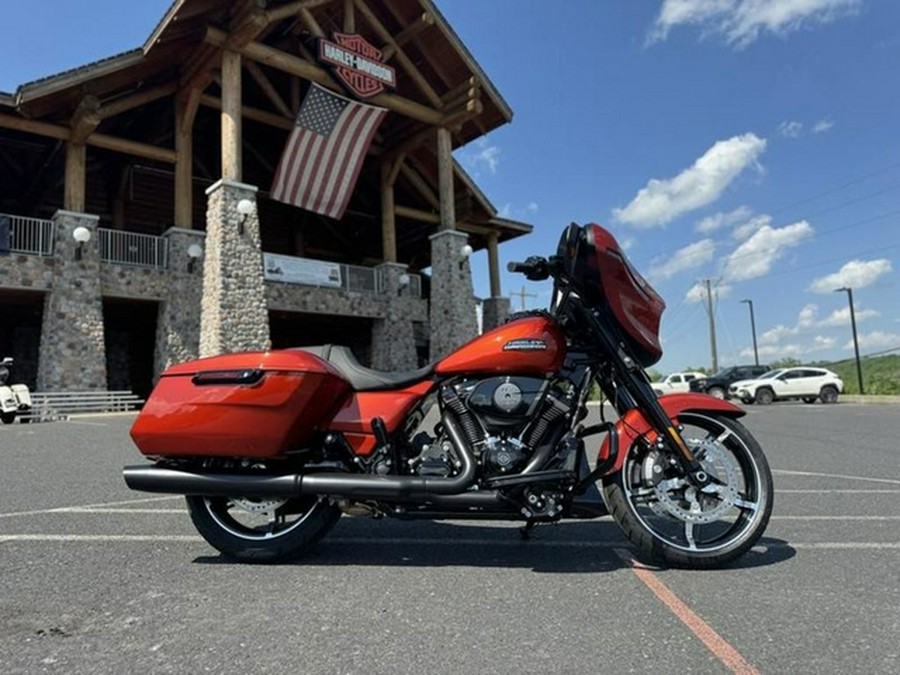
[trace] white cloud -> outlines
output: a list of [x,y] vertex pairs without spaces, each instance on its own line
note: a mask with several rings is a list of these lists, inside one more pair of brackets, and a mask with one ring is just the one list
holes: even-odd
[[[802,344],[796,341],[784,345],[776,344],[760,344],[758,348],[759,357],[769,360],[775,360],[788,357],[804,360],[805,356],[812,352],[827,350],[833,347],[836,342],[834,338],[817,335],[813,339],[811,343]],[[741,355],[745,357],[754,357],[753,347],[748,347],[741,350]]]
[[512,217],[512,203],[508,202],[501,206],[501,207],[498,211],[498,216],[502,218],[507,218],[507,219]]
[[[860,349],[888,349],[896,347],[900,347],[900,334],[881,331],[875,331],[867,334],[858,334],[858,338]],[[853,349],[854,345],[852,339],[844,345],[844,349]]]
[[648,277],[657,280],[668,279],[682,272],[696,268],[712,261],[715,253],[715,244],[712,239],[704,239],[679,249],[671,255],[654,261],[648,273]]
[[797,327],[792,328],[780,324],[763,333],[759,336],[758,343],[764,345],[772,345],[777,344],[783,340],[784,338],[796,335],[799,331]]
[[818,293],[829,293],[839,288],[848,287],[855,289],[869,286],[882,276],[892,271],[892,262],[887,259],[878,259],[870,261],[853,260],[845,264],[835,273],[815,279],[810,286],[809,290]]
[[477,177],[482,169],[487,169],[492,175],[496,174],[499,167],[501,150],[498,146],[490,144],[486,138],[481,138],[473,143],[474,149],[470,150],[463,150],[460,155],[461,162]]
[[781,228],[773,228],[767,225],[763,226],[737,248],[725,261],[723,275],[728,281],[738,281],[756,278],[767,274],[788,249],[797,245],[814,234],[813,229],[808,222],[804,220]]
[[722,36],[728,44],[738,49],[745,48],[765,32],[783,36],[807,26],[832,22],[844,16],[855,13],[861,4],[861,0],[664,0],[660,12],[648,34],[647,43],[665,40],[670,30],[679,25],[697,25],[704,34],[717,34]]
[[695,224],[695,229],[698,233],[705,234],[709,234],[723,228],[732,226],[749,217],[752,215],[752,210],[746,206],[741,206],[733,211],[727,213],[723,212],[719,212],[704,218]]
[[[813,323],[816,327],[841,327],[850,325],[851,319],[849,305],[847,307],[833,311],[826,319]],[[879,311],[868,309],[855,309],[855,318],[858,323],[880,316]]]
[[829,349],[833,347],[836,343],[836,338],[817,335],[814,339],[814,345],[816,349]]
[[536,202],[532,201],[533,202],[530,202],[526,205],[525,210],[530,213],[535,213],[539,210],[539,206]]
[[[684,299],[688,302],[694,303],[707,302],[707,290],[705,282],[699,281],[689,289]],[[719,284],[712,287],[713,298],[714,302],[721,299],[726,299],[730,296],[733,289],[732,286],[725,284]]]
[[808,304],[800,311],[798,318],[798,325],[801,327],[809,327],[814,325],[816,319],[818,308],[816,304]]
[[803,129],[803,125],[801,122],[793,121],[783,121],[778,128],[778,132],[783,136],[787,138],[795,138],[799,137]]
[[829,130],[834,126],[834,122],[826,118],[816,122],[812,128],[812,132],[816,134],[825,132]]
[[772,217],[766,214],[761,214],[750,219],[734,228],[733,233],[733,237],[738,240],[743,240],[748,238],[763,227],[771,225]]
[[646,228],[663,225],[685,213],[707,205],[717,200],[725,189],[747,168],[755,164],[759,155],[766,149],[766,141],[751,132],[716,143],[690,166],[672,179],[651,179],[625,208],[614,209],[615,220],[641,228]]

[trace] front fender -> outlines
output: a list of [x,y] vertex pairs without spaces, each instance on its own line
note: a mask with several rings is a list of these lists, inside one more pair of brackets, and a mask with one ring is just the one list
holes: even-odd
[[[747,413],[735,404],[700,393],[675,393],[659,397],[658,401],[671,420],[676,420],[679,414],[686,412],[709,412],[735,418],[743,416]],[[656,433],[641,411],[636,408],[630,410],[615,423],[618,439],[619,452],[615,463],[606,475],[619,471],[629,450],[638,438],[647,435],[650,442],[656,441]],[[603,441],[598,454],[598,463],[605,460],[609,455],[609,440],[607,436]]]

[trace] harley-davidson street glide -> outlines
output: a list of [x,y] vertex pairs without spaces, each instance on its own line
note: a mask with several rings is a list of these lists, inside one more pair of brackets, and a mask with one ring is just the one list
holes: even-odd
[[[655,395],[644,370],[660,359],[659,322],[665,303],[632,266],[611,234],[598,225],[572,225],[564,231],[556,255],[508,265],[531,280],[554,279],[554,299],[548,312],[527,312],[467,343],[443,359],[416,371],[388,373],[363,368],[346,347],[327,346],[223,355],[173,366],[164,373],[130,431],[135,444],[153,463],[125,467],[124,479],[132,489],[186,495],[191,520],[205,539],[226,556],[249,562],[279,562],[299,557],[325,535],[343,513],[406,518],[522,520],[524,534],[537,523],[611,515],[643,559],[680,567],[709,568],[731,561],[750,549],[766,529],[773,505],[772,475],[760,446],[739,422],[741,408],[702,394]],[[618,419],[584,427],[587,403],[595,384],[619,415]],[[584,440],[605,433],[599,448],[592,442],[590,463]]]

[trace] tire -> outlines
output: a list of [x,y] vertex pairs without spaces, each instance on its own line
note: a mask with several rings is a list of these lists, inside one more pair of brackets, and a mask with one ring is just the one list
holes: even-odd
[[331,503],[311,496],[287,500],[276,500],[221,497],[187,496],[187,503],[192,523],[207,542],[226,556],[240,562],[255,563],[278,563],[294,560],[306,553],[333,527],[340,517],[341,511]]
[[807,404],[812,404],[816,402],[818,398],[819,397],[813,396],[805,396],[803,397],[802,398],[803,402]]
[[767,405],[771,404],[774,400],[774,394],[771,389],[767,388],[760,388],[755,395],[755,402],[761,405]]
[[[718,567],[743,555],[759,540],[766,528],[771,515],[774,499],[772,475],[766,459],[758,443],[741,424],[730,418],[713,414],[682,413],[677,421],[684,426],[683,437],[694,449],[709,474],[719,479],[720,495],[704,497],[699,518],[710,518],[702,523],[685,500],[687,491],[693,490],[685,480],[678,485],[680,470],[655,449],[638,442],[629,448],[621,470],[604,479],[603,492],[611,513],[625,535],[637,549],[638,557],[648,562],[663,563],[672,567],[703,569]],[[663,470],[656,474],[655,466]],[[649,485],[655,479],[658,486]]]
[[837,402],[839,394],[838,390],[834,386],[826,385],[821,389],[819,397],[823,404],[832,404]]
[[11,424],[15,421],[16,415],[16,411],[10,411],[12,412],[0,413],[0,420],[4,424]]
[[722,387],[714,386],[708,389],[707,394],[717,399],[724,400],[726,397],[726,392]]

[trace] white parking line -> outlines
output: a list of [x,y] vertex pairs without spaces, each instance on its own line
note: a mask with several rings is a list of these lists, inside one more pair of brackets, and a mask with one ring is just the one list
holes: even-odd
[[900,490],[890,489],[799,489],[776,489],[777,494],[900,494]]
[[886,483],[896,485],[900,485],[900,479],[875,478],[869,477],[853,476],[833,474],[774,469],[771,473],[778,474],[813,477],[822,477],[846,480],[865,481],[881,483]]
[[81,509],[87,509],[143,503],[183,498],[181,495],[169,495],[169,496],[112,502],[84,505],[73,507],[61,507],[28,511],[4,513],[0,513],[0,518],[36,515],[61,512],[63,513],[70,509],[76,508]]

